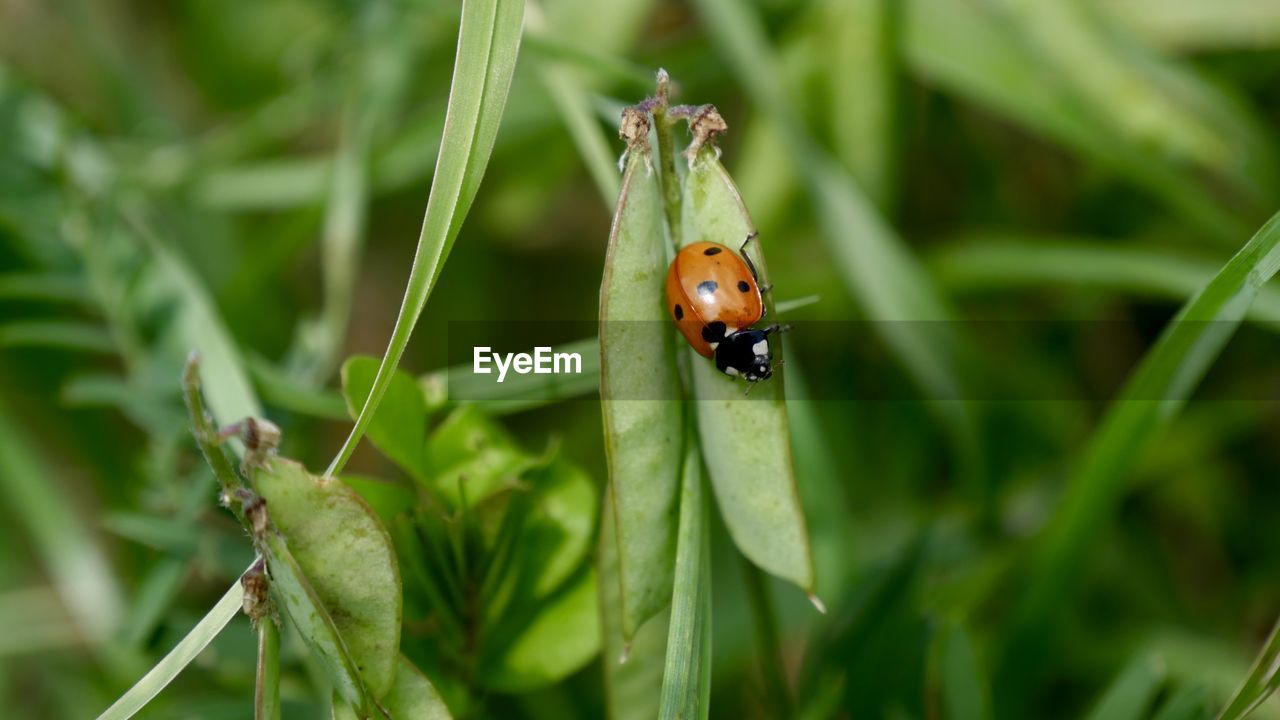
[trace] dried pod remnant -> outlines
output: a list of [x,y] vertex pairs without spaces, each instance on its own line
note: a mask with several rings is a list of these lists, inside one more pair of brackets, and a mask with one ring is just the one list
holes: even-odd
[[242,603],[243,612],[250,618],[255,628],[264,618],[268,618],[278,626],[279,620],[269,595],[269,581],[264,558],[259,558],[250,569],[242,575],[241,580],[245,593]]

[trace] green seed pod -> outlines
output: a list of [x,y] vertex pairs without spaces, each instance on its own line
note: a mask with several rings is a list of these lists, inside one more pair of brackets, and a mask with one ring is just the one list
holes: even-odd
[[[809,539],[793,471],[782,371],[753,389],[750,398],[745,397],[742,382],[719,372],[713,364],[691,350],[693,396],[697,399],[697,424],[703,455],[717,502],[733,539],[744,555],[763,569],[813,592],[814,576]],[[680,238],[683,246],[707,240],[736,248],[756,230],[737,190],[705,133],[695,126],[695,145],[683,188]],[[759,252],[752,254],[763,284],[767,284],[766,267]],[[781,342],[774,342],[775,365],[781,362]],[[773,317],[772,300],[766,295],[765,304]],[[711,129],[717,133],[724,128],[722,120]]]
[[[265,544],[273,591],[301,634],[319,650],[345,700],[358,707],[361,694],[349,674],[351,666],[358,669],[359,679],[374,698],[381,698],[392,688],[399,656],[402,593],[398,565],[389,535],[367,505],[355,492],[337,480],[315,477],[294,461],[276,458],[255,474],[255,484],[265,503],[273,530],[265,531]],[[335,630],[340,643],[330,637]]]
[[648,148],[648,115],[633,109],[624,114],[623,135],[629,139],[628,156],[610,237],[601,290],[600,317],[601,396],[617,543],[619,578],[602,578],[602,582],[621,582],[622,631],[629,640],[641,624],[668,604],[672,592],[678,486],[682,444],[681,391],[675,363],[675,337],[664,312],[664,283],[668,252],[659,177]]

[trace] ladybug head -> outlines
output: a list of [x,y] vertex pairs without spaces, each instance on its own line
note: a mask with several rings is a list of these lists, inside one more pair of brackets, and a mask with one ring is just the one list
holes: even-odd
[[735,332],[727,336],[715,348],[715,359],[717,367],[720,371],[732,376],[739,376],[750,382],[756,382],[768,379],[772,376],[772,354],[769,346],[768,335],[773,332],[773,328],[762,330],[745,330]]

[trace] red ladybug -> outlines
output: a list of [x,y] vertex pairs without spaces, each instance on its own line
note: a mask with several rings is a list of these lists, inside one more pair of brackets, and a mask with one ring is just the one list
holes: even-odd
[[770,288],[760,288],[755,266],[743,251],[748,243],[757,236],[753,233],[735,253],[726,246],[712,242],[697,242],[682,248],[671,263],[666,283],[668,309],[682,334],[700,355],[715,359],[718,370],[730,376],[739,376],[754,383],[772,376],[772,358],[767,337],[781,329],[776,325],[757,330],[751,328],[766,314],[761,294]]

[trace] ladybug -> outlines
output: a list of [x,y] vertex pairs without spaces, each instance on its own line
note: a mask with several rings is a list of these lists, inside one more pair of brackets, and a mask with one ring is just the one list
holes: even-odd
[[762,295],[769,287],[761,288],[755,266],[743,250],[757,236],[752,232],[736,253],[722,244],[706,241],[693,243],[681,249],[670,264],[666,282],[666,295],[668,308],[680,332],[700,355],[715,359],[716,367],[729,376],[739,376],[752,383],[767,379],[772,375],[772,358],[768,337],[783,328],[775,325],[762,329],[751,328],[766,315]]

